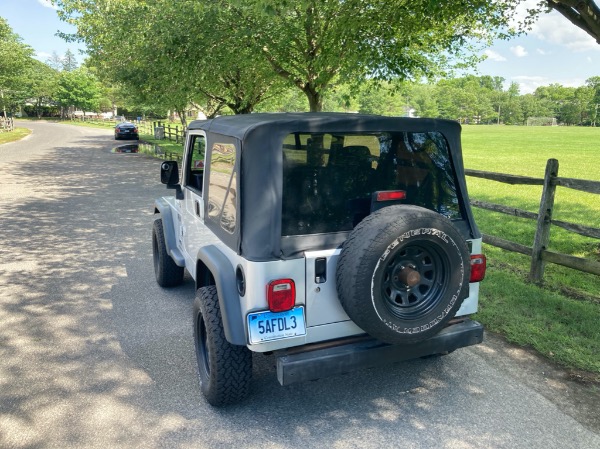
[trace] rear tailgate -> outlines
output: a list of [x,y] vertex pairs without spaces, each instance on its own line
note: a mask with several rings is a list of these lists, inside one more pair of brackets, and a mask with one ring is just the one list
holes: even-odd
[[311,327],[350,320],[341,305],[338,298],[336,286],[336,267],[341,249],[337,248],[328,250],[305,252],[306,268],[306,295],[307,327]]

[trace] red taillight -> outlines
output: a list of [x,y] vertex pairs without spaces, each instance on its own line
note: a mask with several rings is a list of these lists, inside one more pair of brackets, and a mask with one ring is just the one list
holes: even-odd
[[293,308],[295,304],[295,285],[293,279],[281,279],[270,282],[267,287],[267,298],[270,311],[275,312],[280,312],[289,310]]
[[471,270],[470,281],[471,283],[478,282],[482,281],[484,279],[486,270],[486,257],[482,253],[477,255],[471,255]]
[[133,130],[134,133],[137,133],[138,131],[137,127],[136,129],[135,127]]
[[406,192],[404,191],[399,190],[397,191],[378,191],[376,195],[376,201],[380,202],[381,201],[388,201],[406,199]]

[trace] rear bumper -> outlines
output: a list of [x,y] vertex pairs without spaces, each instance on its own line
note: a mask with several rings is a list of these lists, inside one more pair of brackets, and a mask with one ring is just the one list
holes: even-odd
[[292,349],[277,357],[277,376],[281,385],[285,385],[337,375],[355,370],[360,368],[373,367],[430,355],[447,353],[459,348],[481,343],[483,339],[483,327],[480,323],[467,319],[461,322],[448,326],[434,336],[424,341],[409,345],[390,345],[369,337],[352,338],[343,340],[339,342],[332,342],[332,346],[315,345]]

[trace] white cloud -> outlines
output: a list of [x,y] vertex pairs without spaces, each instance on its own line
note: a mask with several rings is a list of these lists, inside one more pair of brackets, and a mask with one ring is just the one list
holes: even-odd
[[593,62],[592,58],[588,56],[587,59],[586,57],[587,62],[591,63]]
[[51,0],[38,0],[38,3],[45,7],[55,9],[57,9],[57,6],[52,3]]
[[550,52],[540,48],[537,48],[536,51],[538,54],[543,55],[549,55],[552,53]]
[[510,79],[520,85],[520,94],[526,94],[533,93],[538,87],[547,86],[551,84],[559,84],[565,87],[579,87],[585,85],[585,80],[580,78],[553,79],[542,76],[515,76]]
[[506,58],[494,51],[487,48],[484,52],[488,59],[492,61],[501,62],[506,61]]
[[541,76],[516,76],[512,77],[512,81],[517,82],[520,87],[520,93],[525,94],[532,93],[539,87],[551,84],[549,78]]
[[36,58],[37,59],[41,61],[45,61],[52,56],[50,53],[44,52],[37,52],[35,56]]
[[[596,51],[600,51],[600,45],[590,36],[585,32],[571,23],[558,12],[553,11],[547,14],[542,13],[537,20],[532,26],[528,34],[551,44],[563,46],[574,52]],[[527,9],[535,8],[539,0],[526,0],[517,7],[514,22],[516,23],[527,16]]]
[[528,53],[524,47],[520,45],[516,45],[518,46],[510,47],[511,52],[516,56],[520,58],[524,57],[528,55]]

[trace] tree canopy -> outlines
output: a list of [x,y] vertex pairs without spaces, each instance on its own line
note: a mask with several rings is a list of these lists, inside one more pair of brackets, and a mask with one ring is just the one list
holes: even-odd
[[[473,45],[511,34],[508,26],[518,0],[491,2],[487,0],[472,0],[457,2],[348,0],[298,0],[291,2],[276,0],[215,0],[209,1],[175,0],[55,0],[62,18],[77,27],[77,33],[69,38],[85,42],[93,62],[103,68],[108,76],[142,95],[152,95],[159,101],[177,109],[192,101],[212,101],[226,105],[237,113],[251,112],[256,105],[284,83],[300,90],[307,98],[311,111],[322,110],[324,94],[338,81],[356,87],[365,80],[416,79],[435,76],[475,60]],[[162,85],[167,94],[162,99],[157,85]]]
[[94,111],[98,109],[101,94],[99,86],[94,76],[84,67],[68,71],[64,71],[60,73],[58,80],[58,88],[55,97],[59,105],[64,108],[68,108],[72,107],[84,111]]
[[369,0],[332,1],[304,0],[293,2],[282,2],[275,0],[250,0],[238,3],[241,16],[246,18],[248,40],[271,65],[274,71],[305,94],[313,111],[321,109],[323,96],[335,78],[356,85],[368,79],[385,80],[412,80],[444,74],[450,69],[472,64],[476,58],[472,52],[474,43],[506,36],[505,30],[517,1],[494,2],[484,1],[454,2],[434,2],[427,0],[381,2]]
[[4,116],[6,113],[6,109],[12,105],[15,101],[22,96],[25,88],[25,74],[31,64],[33,51],[30,47],[22,43],[20,37],[12,31],[6,20],[0,17],[0,101]]
[[[222,113],[247,113],[255,111],[303,111],[307,110],[356,111],[394,115],[412,114],[455,119],[465,123],[525,124],[530,117],[556,117],[561,123],[596,126],[600,99],[600,77],[589,78],[585,86],[574,88],[552,85],[538,88],[533,94],[522,95],[516,82],[506,88],[503,78],[487,76],[445,77],[456,68],[472,66],[481,44],[519,32],[509,28],[514,8],[521,0],[502,1],[474,0],[444,3],[427,0],[343,0],[300,0],[294,1],[268,0],[54,0],[63,19],[76,25],[76,34],[65,38],[85,42],[90,55],[80,68],[71,50],[63,56],[53,53],[45,65],[34,59],[31,51],[0,17],[0,102],[9,113],[25,107],[27,114],[57,114],[57,110],[114,111],[118,105],[142,115],[154,112],[164,117],[167,110],[178,112],[184,124],[188,106],[198,107],[209,117]],[[549,7],[546,1],[530,12],[526,25]]]

